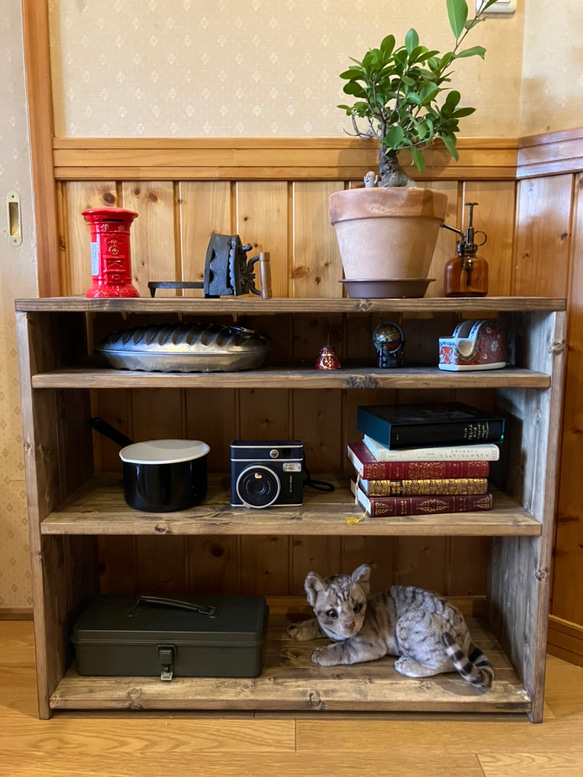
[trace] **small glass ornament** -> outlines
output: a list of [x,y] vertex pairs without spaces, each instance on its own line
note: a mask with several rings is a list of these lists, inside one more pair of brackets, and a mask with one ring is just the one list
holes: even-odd
[[340,362],[332,346],[326,344],[320,351],[314,367],[320,370],[334,370],[342,368]]
[[389,322],[382,321],[373,332],[372,341],[375,348],[378,354],[378,359],[377,363],[379,368],[384,369],[404,366],[404,345],[405,343],[403,331],[399,325],[394,322],[388,321]]

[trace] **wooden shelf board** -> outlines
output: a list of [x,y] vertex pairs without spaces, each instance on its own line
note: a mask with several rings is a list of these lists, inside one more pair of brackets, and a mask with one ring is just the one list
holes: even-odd
[[318,535],[427,536],[540,536],[542,526],[515,500],[507,494],[494,491],[494,509],[490,511],[382,518],[367,516],[358,523],[348,524],[347,519],[362,516],[362,509],[355,505],[346,481],[340,482],[330,474],[316,475],[317,479],[334,482],[338,488],[331,494],[317,493],[305,488],[305,504],[299,507],[282,507],[260,510],[233,508],[229,505],[229,478],[216,476],[209,479],[209,493],[203,505],[176,513],[143,513],[128,507],[124,502],[121,475],[94,475],[58,510],[51,513],[41,524],[42,534],[99,535]]
[[484,694],[478,693],[455,673],[417,680],[404,677],[394,670],[392,657],[357,665],[321,668],[310,661],[311,651],[325,641],[298,642],[287,637],[286,629],[292,619],[297,619],[297,609],[292,607],[291,612],[272,610],[264,653],[263,673],[257,678],[176,678],[169,682],[162,682],[157,678],[115,677],[80,677],[73,667],[67,672],[50,698],[50,707],[55,710],[76,709],[144,710],[152,709],[239,710],[454,712],[461,713],[515,713],[531,711],[531,702],[508,659],[484,620],[467,618],[475,642],[488,656],[496,675],[492,689]]
[[385,311],[428,314],[439,312],[449,312],[462,314],[474,312],[527,311],[566,311],[566,299],[545,297],[422,298],[368,299],[333,298],[282,298],[260,299],[251,296],[215,299],[171,296],[155,298],[144,297],[129,299],[110,298],[104,299],[88,299],[82,296],[69,296],[37,299],[16,299],[15,306],[17,311],[72,312],[118,312],[154,314],[167,313],[226,314],[230,315],[308,313],[314,314],[335,313],[381,312]]
[[57,388],[74,389],[151,387],[156,388],[256,388],[259,384],[262,388],[313,389],[365,389],[474,388],[478,383],[480,388],[550,388],[550,375],[525,369],[510,367],[497,370],[473,372],[454,372],[441,370],[437,367],[419,367],[394,370],[381,370],[377,368],[345,369],[330,371],[318,371],[311,365],[298,368],[262,368],[248,371],[203,373],[170,373],[135,371],[102,368],[59,370],[32,375],[32,388]]

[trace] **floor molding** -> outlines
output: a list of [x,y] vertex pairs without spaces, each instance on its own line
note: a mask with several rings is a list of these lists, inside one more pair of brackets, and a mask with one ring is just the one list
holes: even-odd
[[548,653],[556,657],[563,659],[579,666],[583,666],[583,626],[567,621],[552,615],[549,618],[548,641],[547,645],[548,649]]

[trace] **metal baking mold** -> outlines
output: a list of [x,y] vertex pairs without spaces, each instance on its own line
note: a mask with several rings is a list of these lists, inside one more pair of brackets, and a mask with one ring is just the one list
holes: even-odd
[[269,351],[269,345],[266,339],[251,330],[240,327],[203,323],[187,324],[165,324],[121,330],[108,335],[95,350],[108,361],[111,366],[118,369],[171,372],[221,372],[247,370],[261,366]]

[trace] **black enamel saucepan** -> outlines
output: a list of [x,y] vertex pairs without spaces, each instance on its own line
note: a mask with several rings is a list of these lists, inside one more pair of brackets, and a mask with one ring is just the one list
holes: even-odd
[[207,491],[207,458],[210,448],[206,443],[196,440],[165,439],[135,443],[101,418],[91,418],[91,425],[94,430],[105,436],[122,447],[119,453],[123,466],[124,497],[128,505],[137,510],[148,512],[169,512],[187,509],[200,504],[205,498]]

